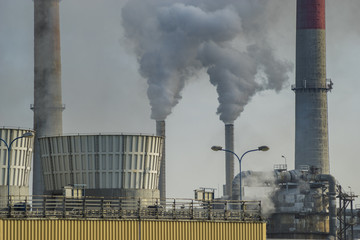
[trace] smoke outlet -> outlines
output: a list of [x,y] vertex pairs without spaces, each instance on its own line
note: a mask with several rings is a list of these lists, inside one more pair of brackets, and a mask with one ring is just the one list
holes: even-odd
[[162,151],[161,163],[159,181],[160,199],[166,199],[166,171],[165,145],[165,121],[163,120],[161,121],[156,121],[156,135],[164,137],[164,141],[162,147],[163,148]]
[[[232,195],[232,183],[234,176],[234,156],[231,152],[226,152],[225,155],[225,159],[226,179],[226,183],[224,195],[231,197]],[[229,150],[234,152],[234,125],[232,124],[226,124],[225,127],[225,149]]]

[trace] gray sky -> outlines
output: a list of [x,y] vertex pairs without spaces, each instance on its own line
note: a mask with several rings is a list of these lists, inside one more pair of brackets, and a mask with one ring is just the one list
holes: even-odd
[[[155,134],[155,122],[150,118],[151,110],[146,93],[148,85],[138,72],[139,67],[130,45],[123,32],[121,20],[121,11],[125,0],[65,0],[60,2],[61,29],[62,79],[63,103],[67,105],[63,115],[63,125],[64,133],[97,133],[101,132],[148,133]],[[210,151],[211,145],[224,145],[224,125],[216,114],[218,103],[216,91],[204,69],[188,80],[182,93],[182,98],[167,118],[167,197],[193,198],[193,189],[200,187],[218,188],[221,195],[225,177],[224,153]],[[355,193],[360,193],[360,184],[358,180],[358,170],[360,166],[357,151],[359,140],[360,109],[358,105],[360,98],[357,92],[360,87],[360,69],[357,65],[360,54],[360,30],[358,29],[360,4],[359,0],[327,0],[327,75],[334,83],[334,89],[328,96],[329,115],[330,163],[331,172],[346,190],[350,186]],[[33,115],[29,107],[33,102],[33,1],[25,0],[0,0],[0,103],[0,125],[32,128]],[[294,73],[291,73],[284,89],[277,93],[273,91],[264,91],[255,95],[235,123],[235,151],[240,155],[245,151],[261,145],[268,145],[271,151],[252,153],[243,158],[242,169],[261,171],[272,170],[274,164],[285,163],[281,155],[285,155],[290,169],[294,169],[294,119],[295,95],[289,88],[294,82]],[[273,4],[268,16],[273,25],[269,27],[270,41],[277,58],[295,62],[295,0],[271,0]],[[238,173],[238,165],[236,161],[235,169]]]

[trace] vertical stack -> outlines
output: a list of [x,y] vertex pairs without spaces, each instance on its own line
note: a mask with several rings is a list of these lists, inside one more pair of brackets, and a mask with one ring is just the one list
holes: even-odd
[[61,88],[61,66],[60,43],[59,8],[59,0],[34,0],[34,104],[32,108],[34,112],[34,129],[36,132],[36,137],[34,146],[33,185],[33,195],[44,195],[44,186],[42,168],[40,154],[40,147],[38,138],[47,135],[62,135],[62,112],[64,108],[62,103]]
[[[234,178],[234,156],[231,152],[226,152],[225,159],[226,179],[225,191],[224,195],[229,197],[230,199],[232,196],[232,182]],[[234,151],[234,125],[232,124],[226,124],[225,127],[225,149],[232,151]]]
[[165,122],[163,119],[162,121],[158,120],[157,122],[156,120],[156,135],[159,136],[164,137],[164,139],[162,147],[162,153],[160,170],[159,183],[160,199],[164,200],[165,198],[166,200],[166,175],[165,148],[165,140],[166,142],[165,135]]
[[296,94],[296,114],[295,151],[295,168],[300,169],[302,165],[318,168],[322,174],[329,174],[328,137],[327,100],[327,93],[331,88],[331,84],[328,84],[326,78],[326,50],[325,15],[325,0],[297,0],[297,20],[296,43],[296,84],[293,89]]

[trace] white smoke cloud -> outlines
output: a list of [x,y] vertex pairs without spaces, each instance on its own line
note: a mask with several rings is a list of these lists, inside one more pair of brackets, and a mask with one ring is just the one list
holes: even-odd
[[[217,112],[224,123],[232,123],[240,114],[253,95],[260,90],[271,89],[279,91],[287,78],[287,72],[292,69],[292,65],[276,59],[272,49],[266,40],[266,11],[269,1],[262,0],[224,1],[159,1],[132,0],[128,2],[122,10],[123,24],[127,37],[132,43],[140,65],[140,73],[148,82],[148,96],[152,110],[152,118],[156,120],[163,120],[171,113],[172,109],[181,99],[181,92],[187,80],[197,71],[205,67],[210,77],[211,83],[217,87],[220,105]],[[234,40],[239,40],[247,47],[242,51],[236,49],[231,45]],[[262,72],[263,79],[255,79]]]
[[[242,174],[242,185],[243,191],[242,200],[248,200],[261,201],[261,207],[263,216],[267,217],[271,215],[275,210],[275,204],[272,199],[274,194],[278,187],[275,182],[276,180],[274,172],[265,172],[243,171]],[[236,200],[239,196],[240,190],[240,174],[237,174],[234,179],[232,184],[233,190],[233,194]]]

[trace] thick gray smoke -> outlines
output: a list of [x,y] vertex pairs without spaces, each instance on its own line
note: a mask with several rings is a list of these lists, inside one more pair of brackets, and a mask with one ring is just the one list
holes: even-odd
[[[292,68],[291,64],[276,59],[272,49],[266,40],[266,11],[269,1],[265,0],[244,0],[240,1],[226,0],[222,1],[214,0],[182,1],[178,0],[172,1],[154,0],[150,1],[142,0],[130,0],[122,10],[123,24],[126,35],[133,45],[140,65],[140,74],[149,81],[148,95],[152,109],[152,118],[156,120],[163,120],[171,113],[172,109],[181,99],[181,92],[187,80],[197,71],[205,67],[210,77],[211,83],[217,87],[220,105],[218,111],[221,120],[227,123],[232,123],[240,114],[253,95],[258,91],[269,89],[280,90],[287,79],[287,72]],[[243,50],[238,50],[235,46],[242,46]]]

